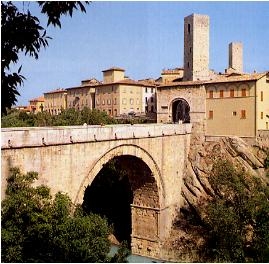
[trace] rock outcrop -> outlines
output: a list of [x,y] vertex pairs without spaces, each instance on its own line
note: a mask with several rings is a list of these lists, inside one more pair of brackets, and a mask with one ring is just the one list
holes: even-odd
[[184,204],[175,223],[169,239],[164,244],[164,251],[169,251],[170,257],[166,260],[179,261],[201,262],[201,257],[195,254],[199,246],[203,244],[203,229],[199,224],[199,216],[195,221],[195,217],[198,216],[201,210],[201,205],[212,196],[213,191],[209,183],[208,178],[212,169],[214,161],[218,159],[229,160],[236,166],[240,166],[254,176],[261,178],[269,184],[269,179],[266,175],[266,170],[264,167],[264,161],[267,156],[268,150],[268,146],[261,145],[261,141],[258,141],[254,144],[249,144],[241,138],[233,136],[227,137],[221,137],[208,142],[205,137],[198,134],[193,134],[192,137],[190,150],[187,163],[186,163],[183,181],[182,194],[184,200]]

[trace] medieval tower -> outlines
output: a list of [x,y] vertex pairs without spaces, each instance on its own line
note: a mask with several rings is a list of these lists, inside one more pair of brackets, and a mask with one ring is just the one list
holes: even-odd
[[242,43],[240,42],[233,42],[229,44],[229,69],[231,69],[235,71],[236,72],[242,73],[243,71],[243,50]]
[[184,80],[188,81],[205,80],[209,79],[209,16],[197,14],[193,14],[184,18]]

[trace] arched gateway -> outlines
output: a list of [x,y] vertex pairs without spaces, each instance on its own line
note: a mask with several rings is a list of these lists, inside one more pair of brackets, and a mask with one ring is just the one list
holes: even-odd
[[175,99],[172,103],[172,118],[174,123],[182,122],[183,123],[190,123],[190,107],[188,103],[185,99],[179,98],[180,99]]

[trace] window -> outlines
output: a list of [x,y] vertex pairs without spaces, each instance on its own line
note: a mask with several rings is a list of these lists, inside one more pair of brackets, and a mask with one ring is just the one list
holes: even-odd
[[261,119],[263,119],[263,112],[261,112]]
[[213,91],[211,91],[213,90],[209,91],[209,98],[213,98]]
[[111,115],[111,109],[108,110],[110,117]]
[[110,105],[111,103],[111,99],[107,99],[107,104]]
[[147,91],[147,86],[145,89],[145,93],[147,93],[148,89]]
[[242,97],[246,97],[246,89],[242,89],[241,91],[241,95]]
[[191,46],[189,50],[191,54],[192,51],[192,47]]
[[154,91],[153,89],[155,88],[151,88],[151,93],[155,92]]
[[230,92],[230,97],[234,97],[234,89],[231,89]]
[[122,100],[122,104],[124,104],[125,106],[126,102],[126,98],[123,98]]
[[261,102],[263,102],[263,91],[261,91]]
[[246,119],[246,110],[241,110],[241,119]]
[[224,96],[224,91],[222,90],[220,90],[220,98],[223,98]]
[[233,116],[236,116],[237,114],[236,110],[235,112],[234,110],[232,113]]
[[190,34],[190,24],[188,24],[188,34]]
[[130,104],[133,105],[134,101],[135,100],[131,98],[130,100]]
[[213,119],[213,110],[210,110],[209,113],[209,119]]
[[104,101],[103,99],[102,104],[105,105],[105,100]]
[[153,104],[154,99],[155,98],[151,97],[151,101]]

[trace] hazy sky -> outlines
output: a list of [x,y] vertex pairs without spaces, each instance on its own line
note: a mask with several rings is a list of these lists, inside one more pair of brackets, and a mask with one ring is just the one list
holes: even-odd
[[[269,2],[175,2],[140,2],[99,2],[93,2],[86,7],[87,13],[76,12],[72,18],[66,17],[62,18],[62,29],[49,27],[46,32],[53,38],[46,49],[41,51],[39,60],[21,57],[22,73],[27,79],[24,84],[19,90],[21,94],[16,105],[26,105],[30,99],[43,95],[44,92],[53,90],[57,88],[66,88],[80,85],[82,80],[94,77],[102,81],[102,71],[113,66],[124,68],[126,75],[135,80],[152,77],[158,78],[163,68],[183,67],[183,29],[184,17],[194,13],[210,15],[210,69],[223,72],[228,65],[228,44],[233,41],[241,41],[243,45],[244,71],[252,73],[254,69],[259,72],[269,70]],[[24,8],[29,7],[43,22],[44,18],[40,17],[36,3],[32,2],[24,5]]]

